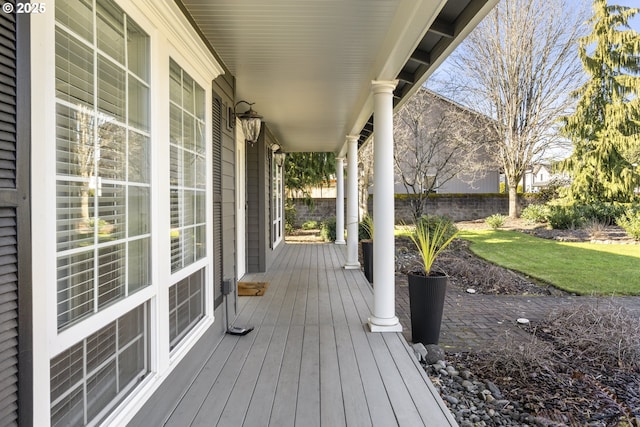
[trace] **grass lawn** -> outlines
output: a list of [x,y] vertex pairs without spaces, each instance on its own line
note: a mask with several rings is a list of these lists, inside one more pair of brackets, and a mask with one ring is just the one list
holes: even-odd
[[538,238],[520,232],[499,230],[465,230],[458,236],[471,242],[470,248],[477,255],[498,265],[521,272],[534,278],[542,280],[567,291],[583,295],[640,295],[640,245],[576,243],[570,243]]

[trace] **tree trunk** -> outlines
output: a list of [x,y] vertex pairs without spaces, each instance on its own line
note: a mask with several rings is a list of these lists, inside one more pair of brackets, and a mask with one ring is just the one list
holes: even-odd
[[514,218],[518,218],[519,216],[518,194],[517,193],[517,185],[509,185],[509,217]]

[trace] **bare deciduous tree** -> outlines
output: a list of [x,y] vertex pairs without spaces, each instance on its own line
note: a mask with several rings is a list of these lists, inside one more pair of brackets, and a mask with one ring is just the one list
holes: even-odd
[[513,218],[518,216],[517,186],[527,168],[534,162],[543,158],[552,150],[568,144],[557,132],[558,119],[567,113],[575,103],[568,95],[581,84],[581,67],[577,57],[577,41],[584,29],[585,12],[575,10],[576,5],[565,0],[502,0],[490,14],[477,27],[454,54],[450,70],[455,68],[457,93],[466,95],[466,100],[456,99],[489,116],[495,118],[494,129],[499,138],[493,150],[499,155],[509,190],[509,213]]
[[495,137],[491,130],[491,120],[441,97],[422,87],[394,116],[394,155],[396,179],[412,196],[410,200],[414,219],[419,218],[425,211],[425,206],[429,193],[436,191],[454,178],[470,184],[485,176],[489,169],[497,170],[495,159],[486,149]]

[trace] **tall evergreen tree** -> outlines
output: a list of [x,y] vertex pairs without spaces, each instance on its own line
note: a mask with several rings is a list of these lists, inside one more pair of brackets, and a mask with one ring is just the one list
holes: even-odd
[[560,167],[572,175],[571,193],[574,199],[586,202],[597,201],[627,201],[633,197],[634,189],[640,185],[640,177],[637,167],[640,151],[640,34],[629,27],[629,21],[640,9],[607,4],[607,0],[593,0],[593,16],[589,21],[592,33],[580,39],[578,54],[589,80],[573,94],[579,100],[574,114],[564,118],[563,133],[574,142],[574,152]]
[[327,183],[335,173],[335,154],[330,152],[302,152],[298,153],[288,153],[286,159],[284,167],[285,173],[285,188],[296,197],[302,196],[310,201],[308,191],[310,187],[320,186]]

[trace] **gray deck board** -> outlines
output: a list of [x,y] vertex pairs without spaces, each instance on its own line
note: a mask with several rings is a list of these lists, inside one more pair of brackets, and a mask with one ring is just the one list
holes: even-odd
[[226,335],[217,345],[202,351],[202,368],[192,369],[191,378],[180,381],[179,402],[163,399],[161,390],[142,409],[136,425],[145,425],[138,420],[154,420],[154,425],[179,426],[220,426],[224,427],[293,426],[447,426],[455,423],[400,333],[372,334],[366,325],[373,302],[372,288],[360,270],[344,270],[345,247],[334,245],[291,244],[284,247],[267,274],[247,274],[243,280],[268,281],[270,285],[264,296],[240,298],[235,325],[256,327],[254,331],[243,337]]

